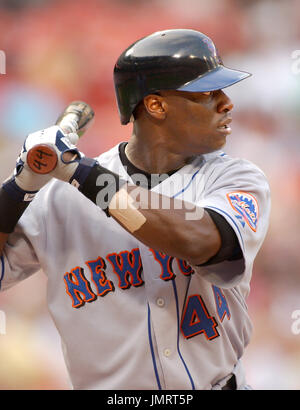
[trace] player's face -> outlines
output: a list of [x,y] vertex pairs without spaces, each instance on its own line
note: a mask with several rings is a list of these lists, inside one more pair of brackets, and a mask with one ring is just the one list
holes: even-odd
[[197,92],[193,93],[189,92],[173,91],[164,91],[160,93],[166,100],[168,104],[168,116],[167,126],[180,152],[188,154],[196,154],[207,153],[222,148],[226,142],[226,137],[231,133],[231,129],[229,125],[231,121],[231,112],[233,105],[228,96],[221,90],[209,92]]

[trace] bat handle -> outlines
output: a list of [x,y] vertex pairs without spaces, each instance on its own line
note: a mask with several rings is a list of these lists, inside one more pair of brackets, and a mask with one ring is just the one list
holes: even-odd
[[56,126],[57,125],[62,129],[65,134],[73,133],[77,133],[79,128],[79,120],[80,120],[79,116],[75,113],[67,113],[61,120],[56,122]]

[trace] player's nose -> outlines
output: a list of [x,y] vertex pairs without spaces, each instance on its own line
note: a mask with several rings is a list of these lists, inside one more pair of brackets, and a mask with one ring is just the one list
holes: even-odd
[[218,90],[218,94],[217,111],[220,113],[232,111],[232,110],[234,106],[231,100],[222,90]]

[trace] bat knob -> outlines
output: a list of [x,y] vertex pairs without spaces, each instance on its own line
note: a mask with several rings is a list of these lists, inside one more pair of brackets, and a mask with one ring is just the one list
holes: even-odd
[[54,170],[57,164],[57,154],[55,150],[50,146],[46,144],[40,144],[33,147],[28,151],[27,156],[27,163],[31,170],[36,173],[41,174],[47,174]]

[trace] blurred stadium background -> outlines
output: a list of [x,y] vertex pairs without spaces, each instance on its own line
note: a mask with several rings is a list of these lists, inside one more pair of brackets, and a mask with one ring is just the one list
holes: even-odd
[[[52,125],[65,105],[76,98],[86,101],[95,108],[96,118],[93,126],[79,144],[80,149],[90,156],[95,156],[130,136],[131,126],[120,126],[112,81],[112,72],[115,61],[124,48],[137,39],[158,30],[172,28],[191,28],[204,32],[215,41],[225,64],[254,73],[251,78],[226,90],[235,104],[233,115],[233,134],[229,137],[226,150],[229,154],[250,159],[262,168],[268,177],[272,192],[272,210],[269,233],[255,263],[251,291],[248,304],[254,327],[252,342],[246,350],[244,361],[249,383],[256,389],[277,390],[300,390],[300,335],[292,332],[292,312],[300,309],[300,211],[300,145],[299,140],[300,118],[300,74],[292,53],[300,48],[300,2],[296,0],[283,1],[275,0],[80,0],[0,0],[0,49],[6,53],[6,74],[0,75],[0,178],[5,179],[13,168],[17,154],[27,133]],[[0,389],[70,389],[63,362],[59,339],[46,307],[46,279],[41,272],[12,289],[0,295],[0,309],[6,316],[6,334],[0,334]]]

